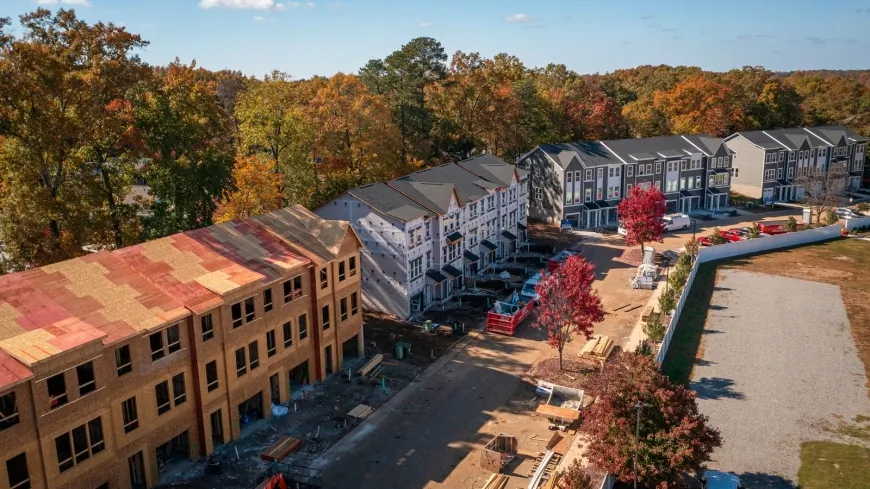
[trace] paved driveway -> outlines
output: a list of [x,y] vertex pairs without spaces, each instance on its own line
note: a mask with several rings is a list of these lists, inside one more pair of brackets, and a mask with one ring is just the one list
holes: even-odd
[[702,343],[703,358],[693,371],[692,388],[697,391],[699,408],[722,433],[723,445],[713,455],[713,467],[739,474],[747,487],[796,487],[801,442],[813,440],[836,440],[833,428],[842,420],[851,421],[857,416],[870,414],[870,405],[865,388],[865,374],[850,333],[848,319],[837,286],[736,270],[719,270]]

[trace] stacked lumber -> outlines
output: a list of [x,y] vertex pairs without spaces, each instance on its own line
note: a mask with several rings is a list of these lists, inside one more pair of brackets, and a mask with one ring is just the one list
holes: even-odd
[[493,473],[487,480],[482,489],[505,489],[509,480],[507,476],[503,474]]
[[383,359],[383,354],[377,354],[370,360],[360,369],[358,371],[358,376],[365,376],[377,366],[380,364]]
[[364,404],[360,404],[348,412],[348,416],[353,417],[359,419],[363,419],[373,412],[373,408],[370,406]]
[[263,460],[270,462],[279,462],[298,449],[301,444],[301,440],[286,436],[282,436],[277,439],[277,441],[268,447],[261,453],[260,458]]

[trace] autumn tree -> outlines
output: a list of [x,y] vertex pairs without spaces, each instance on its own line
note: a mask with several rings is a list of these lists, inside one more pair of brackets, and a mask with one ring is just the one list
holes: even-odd
[[557,473],[556,477],[558,482],[555,486],[559,489],[598,489],[593,484],[592,476],[583,466],[581,460],[577,458],[563,470]]
[[147,171],[147,178],[152,192],[157,199],[145,224],[146,237],[152,238],[210,225],[218,200],[229,186],[234,154],[231,122],[216,98],[215,82],[198,78],[194,64],[186,65],[177,60],[158,74],[154,81],[138,91],[134,99],[134,112],[137,125],[149,150],[151,159]]
[[671,129],[676,134],[706,134],[723,137],[743,128],[743,113],[733,96],[731,88],[705,75],[699,75],[681,82],[668,92],[656,92],[653,105],[668,118]]
[[281,206],[282,197],[280,192],[281,178],[274,170],[275,164],[271,159],[241,156],[236,158],[232,173],[232,189],[226,190],[222,199],[215,211],[214,222],[218,223],[240,218],[246,218],[270,212]]
[[[585,387],[585,393],[596,401],[586,409],[581,429],[589,440],[587,456],[590,463],[616,476],[620,481],[627,482],[633,479],[633,461],[636,452],[638,481],[647,487],[662,489],[680,486],[680,479],[684,472],[696,472],[708,461],[713,450],[722,444],[718,430],[708,426],[708,418],[700,413],[696,401],[696,394],[685,386],[672,384],[659,370],[655,359],[651,356],[621,351],[613,360],[606,363],[601,371],[590,378]],[[640,436],[636,439],[637,407],[640,406]]]
[[538,313],[534,326],[547,332],[547,343],[558,351],[560,370],[562,367],[563,351],[566,344],[577,334],[583,335],[587,338],[591,337],[594,324],[603,320],[603,311],[600,298],[596,291],[591,288],[595,279],[594,266],[579,255],[570,257],[557,269],[543,278],[536,286],[536,292],[540,295]]
[[650,242],[662,242],[662,238],[665,228],[663,217],[667,211],[667,205],[665,197],[657,186],[646,189],[636,184],[632,189],[628,197],[620,202],[617,209],[621,224],[627,231],[626,240],[627,246],[639,245],[643,254],[644,244]]

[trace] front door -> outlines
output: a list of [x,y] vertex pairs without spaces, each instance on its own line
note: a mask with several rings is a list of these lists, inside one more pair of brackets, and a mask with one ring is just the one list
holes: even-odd
[[332,345],[325,347],[325,353],[324,357],[325,359],[326,375],[329,375],[333,373],[332,360]]
[[145,477],[144,460],[143,453],[140,451],[135,454],[128,459],[128,467],[130,476],[131,486],[134,489],[145,489],[147,485]]
[[210,415],[210,419],[211,433],[213,445],[216,448],[224,443],[223,430],[222,417],[222,413],[220,408]]
[[280,404],[280,399],[279,378],[277,372],[271,376],[269,381],[270,383],[270,387],[271,399],[273,404]]

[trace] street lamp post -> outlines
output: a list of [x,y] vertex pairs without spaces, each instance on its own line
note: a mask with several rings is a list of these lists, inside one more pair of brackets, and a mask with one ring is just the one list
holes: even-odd
[[635,442],[633,463],[634,481],[633,488],[637,489],[637,459],[638,447],[640,432],[640,422],[641,410],[645,407],[649,407],[650,405],[646,403],[639,402],[635,404],[634,408],[636,411],[636,433]]

